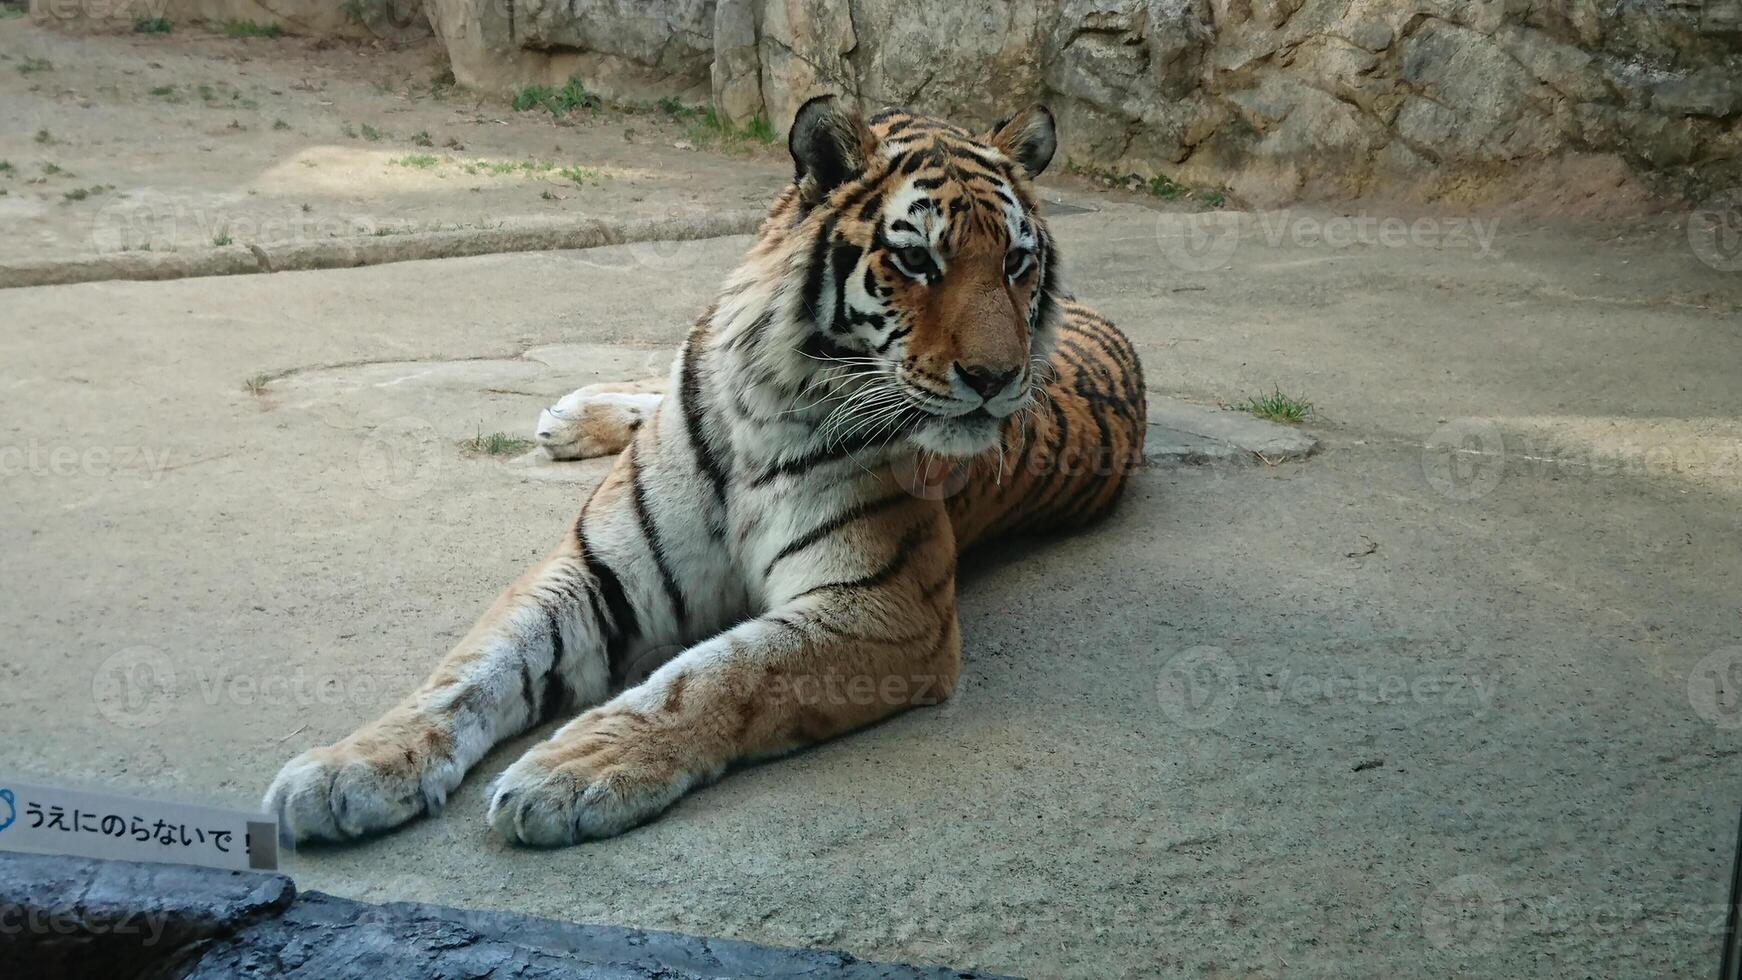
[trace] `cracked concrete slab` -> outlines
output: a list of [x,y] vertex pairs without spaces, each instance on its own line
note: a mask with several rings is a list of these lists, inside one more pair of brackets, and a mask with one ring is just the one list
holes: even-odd
[[[849,952],[862,958],[1054,977],[1690,975],[1710,968],[1708,913],[1725,899],[1742,737],[1715,681],[1742,658],[1736,601],[1742,558],[1737,471],[1741,281],[1702,262],[1671,222],[1589,227],[1502,222],[1487,251],[1431,243],[1338,245],[1288,233],[1336,214],[1236,215],[1208,261],[1181,252],[1174,219],[1112,206],[1054,222],[1076,292],[1132,335],[1153,394],[1206,407],[1280,389],[1318,406],[1313,457],[1274,466],[1147,466],[1107,522],[1074,537],[1000,545],[968,560],[960,587],[965,669],[956,699],[775,763],[745,768],[624,837],[550,853],[503,846],[483,825],[487,783],[541,732],[498,748],[451,797],[446,814],[356,846],[300,849],[283,859],[299,886],[362,902],[417,902]],[[548,400],[588,381],[656,374],[747,242],[728,237],[643,256],[626,246],[221,279],[92,283],[0,293],[0,632],[0,770],[26,778],[228,806],[252,806],[285,758],[342,736],[395,702],[573,517],[592,478],[542,479],[459,446],[478,432],[525,433]]]

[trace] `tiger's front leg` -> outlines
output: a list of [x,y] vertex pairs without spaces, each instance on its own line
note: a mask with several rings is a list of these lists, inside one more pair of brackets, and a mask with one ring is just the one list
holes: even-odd
[[819,522],[832,535],[800,534],[769,563],[770,611],[687,650],[635,687],[578,717],[504,771],[493,792],[487,821],[507,840],[549,847],[618,834],[655,816],[692,788],[714,781],[734,762],[781,754],[857,728],[912,706],[937,703],[949,696],[959,671],[959,637],[954,597],[955,542],[948,520],[937,502],[886,497]]
[[289,840],[346,840],[390,829],[419,816],[439,812],[449,794],[492,746],[560,713],[601,702],[614,682],[643,651],[684,642],[687,628],[705,631],[743,607],[724,587],[685,596],[668,577],[669,565],[680,560],[690,568],[722,565],[722,560],[667,541],[677,530],[646,511],[635,445],[619,460],[554,553],[505,591],[420,687],[383,716],[332,745],[308,751],[285,765],[266,793],[264,808],[279,817],[282,835]]

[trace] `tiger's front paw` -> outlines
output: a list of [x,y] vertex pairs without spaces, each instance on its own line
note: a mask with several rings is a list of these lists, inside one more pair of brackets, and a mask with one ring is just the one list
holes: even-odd
[[420,758],[415,752],[366,751],[343,742],[303,753],[285,765],[266,792],[263,810],[278,818],[281,838],[290,843],[306,841],[345,841],[394,828],[420,815],[440,813],[449,791],[460,782],[460,774],[453,763]]
[[693,787],[716,778],[724,767],[686,769],[673,762],[683,754],[660,746],[675,735],[671,732],[629,734],[619,731],[608,716],[589,725],[584,719],[528,752],[501,774],[494,787],[486,821],[507,841],[536,846],[562,846],[617,835],[656,816]]

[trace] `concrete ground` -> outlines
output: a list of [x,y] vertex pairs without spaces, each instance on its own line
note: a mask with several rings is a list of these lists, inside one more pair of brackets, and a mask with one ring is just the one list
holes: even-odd
[[[550,853],[507,848],[484,828],[484,787],[527,741],[494,752],[441,816],[355,847],[304,849],[284,862],[301,886],[372,901],[413,900],[803,946],[1035,976],[1672,976],[1713,969],[1722,925],[1742,754],[1742,402],[1741,261],[1703,226],[1665,217],[1586,225],[1514,217],[1364,213],[1170,214],[1109,201],[1054,220],[1080,294],[1123,325],[1141,349],[1152,391],[1212,406],[1278,390],[1312,400],[1324,451],[1302,463],[1148,469],[1109,523],[1072,539],[1007,545],[970,560],[962,592],[965,674],[955,701],[729,778],[623,838]],[[247,808],[290,755],[343,735],[411,687],[506,583],[553,541],[604,464],[561,467],[462,447],[480,434],[529,435],[539,407],[582,383],[656,375],[746,238],[167,282],[112,282],[0,291],[0,719],[0,771],[30,779]],[[744,166],[748,188],[778,182],[780,163],[692,154],[699,167]],[[17,226],[49,253],[68,241],[54,216]],[[499,154],[535,139],[510,119]],[[169,187],[182,166],[169,159],[148,184]],[[427,198],[441,211],[463,181]],[[339,214],[372,205],[333,198]]]
[[[1486,254],[1442,241],[1336,247],[1290,233],[1271,246],[1267,220],[1298,231],[1324,215],[1244,216],[1230,253],[1181,250],[1182,218],[1116,207],[1056,219],[1079,287],[1137,339],[1154,390],[1210,402],[1280,389],[1313,399],[1326,450],[1304,464],[1147,470],[1110,523],[1073,539],[1007,548],[974,561],[962,594],[966,673],[958,699],[784,761],[740,772],[623,838],[552,853],[505,847],[483,827],[484,786],[524,743],[494,753],[441,817],[359,846],[301,851],[286,863],[301,885],[370,900],[409,899],[699,933],[1040,976],[1689,975],[1712,967],[1737,807],[1738,735],[1727,670],[1741,659],[1737,279],[1702,264],[1673,230],[1642,224],[1623,234],[1501,225]],[[746,242],[449,259],[343,271],[12,290],[0,295],[0,411],[4,456],[0,629],[0,768],[27,777],[248,807],[288,756],[341,735],[407,689],[509,579],[551,542],[596,473],[465,455],[457,443],[478,433],[526,431],[542,403],[581,383],[653,372]]]

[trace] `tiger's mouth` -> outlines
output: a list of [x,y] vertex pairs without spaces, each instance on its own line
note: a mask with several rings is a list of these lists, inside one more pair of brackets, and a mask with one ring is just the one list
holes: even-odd
[[945,456],[968,457],[979,455],[996,447],[1001,437],[1003,419],[994,416],[982,406],[965,413],[952,416],[931,415],[917,427],[910,438],[920,448]]

